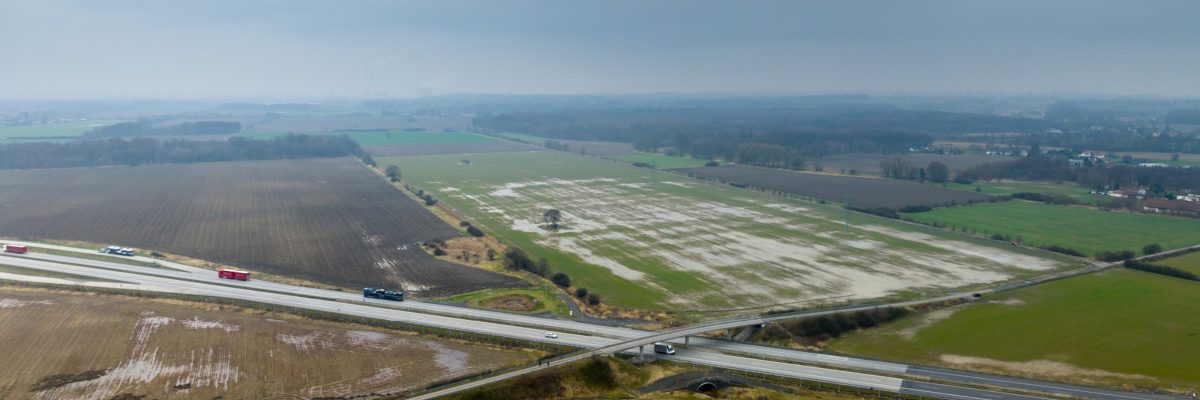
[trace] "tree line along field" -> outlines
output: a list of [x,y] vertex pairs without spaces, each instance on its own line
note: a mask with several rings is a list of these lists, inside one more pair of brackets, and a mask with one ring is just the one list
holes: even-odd
[[699,167],[703,167],[707,160],[696,159],[687,157],[671,156],[663,154],[653,153],[638,152],[636,153],[611,156],[610,158],[631,163],[644,163],[658,169],[694,168]]
[[[312,134],[347,135],[363,147],[389,145],[416,144],[493,142],[498,139],[466,132],[437,132],[415,131],[371,130],[367,131],[340,131],[313,133]],[[249,138],[264,140],[272,139],[288,134],[279,132],[245,132],[238,135]]]
[[610,142],[556,139],[550,139],[526,134],[506,132],[501,132],[497,133],[490,133],[489,135],[499,136],[507,139],[540,148],[544,147],[547,139],[567,146],[566,151],[588,155],[597,156],[615,156],[635,153],[633,145],[629,143],[619,142]]
[[293,315],[228,306],[170,300],[7,287],[0,287],[0,323],[9,329],[0,330],[0,352],[6,359],[0,366],[0,397],[45,399],[188,398],[358,398],[401,393],[454,378],[532,361],[536,353],[439,339],[407,332],[380,329],[356,324],[309,320]]
[[965,228],[978,234],[1002,234],[1028,245],[1043,246],[1056,245],[1077,250],[1089,256],[1101,251],[1115,251],[1128,250],[1139,252],[1147,244],[1158,243],[1168,250],[1200,243],[1200,225],[1196,221],[1177,217],[1105,211],[1090,208],[1055,205],[1018,200],[936,209],[928,212],[904,213],[902,217],[928,224],[936,224],[956,230]]
[[950,189],[973,192],[977,190],[982,193],[1000,196],[1023,192],[1032,193],[1039,193],[1054,196],[1061,196],[1068,197],[1085,204],[1098,204],[1110,201],[1114,198],[1105,195],[1093,193],[1088,188],[1072,183],[1027,182],[1023,181],[981,181],[968,184],[949,182],[944,184],[927,183],[936,186],[943,186]]
[[[383,130],[373,130],[369,131],[340,131],[308,133],[313,134],[346,135],[363,147],[368,153],[376,157],[389,156],[430,154],[456,154],[482,152],[534,150],[538,148],[522,144],[467,132],[440,132]],[[287,133],[271,132],[247,132],[239,135],[247,138],[264,140],[282,136]]]
[[1200,275],[1200,252],[1191,252],[1186,254],[1163,259],[1154,261],[1153,263],[1167,266],[1190,272],[1194,274]]
[[[1042,273],[1069,265],[1062,258],[1048,258],[986,241],[962,241],[943,231],[855,215],[850,230],[843,226],[845,216],[840,208],[784,198],[562,152],[529,152],[380,158],[380,165],[397,165],[409,185],[426,191],[505,243],[547,258],[555,270],[569,273],[573,286],[587,288],[612,306],[648,309],[704,309],[873,298],[916,291],[938,291]],[[550,208],[562,210],[562,228],[554,231],[542,226],[541,213]]]
[[692,175],[720,181],[785,192],[807,197],[817,198],[838,203],[848,202],[853,206],[867,208],[887,208],[895,210],[912,205],[937,205],[988,200],[990,195],[954,190],[913,182],[891,179],[856,177],[805,173],[786,170],[738,165],[728,165],[717,167],[683,168],[677,171]]
[[488,288],[521,286],[515,278],[434,259],[417,246],[420,241],[458,236],[457,232],[351,158],[342,158],[126,167],[0,171],[0,234],[17,238],[73,240],[156,250],[298,278],[347,287],[380,286],[401,288],[427,295],[444,295]]
[[1200,355],[1200,335],[1194,322],[1200,319],[1200,283],[1128,269],[1116,269],[1071,278],[985,297],[984,301],[912,316],[880,327],[848,334],[831,342],[828,349],[837,352],[894,360],[1110,386],[1147,387],[1186,392],[1200,385],[1200,369],[1195,368],[1195,361]]
[[812,160],[812,163],[820,163],[824,171],[834,173],[848,174],[852,172],[857,175],[863,175],[880,176],[882,172],[881,163],[898,157],[905,159],[914,165],[923,168],[936,161],[946,165],[951,173],[983,164],[1013,160],[1013,157],[967,154],[944,155],[940,154],[835,154]]

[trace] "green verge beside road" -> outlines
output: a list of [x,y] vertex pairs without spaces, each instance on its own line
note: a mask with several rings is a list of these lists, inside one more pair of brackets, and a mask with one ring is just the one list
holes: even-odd
[[[464,303],[471,307],[534,314],[550,312],[558,316],[569,316],[569,308],[556,296],[557,290],[545,288],[521,288],[517,289],[506,289],[486,290],[455,295],[441,300]],[[515,300],[520,303],[532,304],[532,308],[525,310],[516,310],[504,307],[504,299]]]
[[1200,283],[1132,270],[1114,269],[990,296],[983,302],[914,316],[874,329],[853,333],[831,342],[829,349],[838,352],[892,360],[1007,373],[1015,375],[1031,374],[1046,378],[1111,385],[1140,385],[1186,391],[1200,385],[1200,368],[1195,368],[1195,360],[1200,359],[1200,309]]
[[1144,246],[1155,242],[1170,250],[1200,243],[1200,224],[1193,220],[1174,217],[1104,211],[1092,208],[1054,205],[1018,200],[936,209],[928,212],[902,214],[906,218],[928,224],[935,224],[960,231],[964,228],[979,233],[1008,235],[1013,241],[1019,238],[1025,244],[1040,246],[1056,245],[1077,250],[1090,256],[1100,251],[1113,251],[1130,250],[1139,253]]

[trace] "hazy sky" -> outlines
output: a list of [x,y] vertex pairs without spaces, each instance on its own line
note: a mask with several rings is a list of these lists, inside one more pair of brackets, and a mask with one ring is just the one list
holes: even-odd
[[131,98],[294,97],[363,97],[372,91],[402,98],[423,93],[601,93],[751,91],[817,92],[918,91],[1088,92],[1200,96],[1200,1],[993,1],[596,1],[252,1],[242,0],[98,1],[0,0],[0,99],[100,97]]

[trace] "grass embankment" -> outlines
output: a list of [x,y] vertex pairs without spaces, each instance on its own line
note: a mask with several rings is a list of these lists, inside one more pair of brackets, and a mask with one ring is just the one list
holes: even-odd
[[1200,358],[1200,327],[1194,322],[1200,319],[1200,283],[1131,270],[1116,269],[989,296],[986,301],[914,316],[879,328],[850,334],[832,342],[829,348],[835,351],[878,358],[1063,380],[1112,385],[1140,385],[1171,389],[1195,388],[1200,383],[1200,369],[1195,368],[1195,360]]
[[[312,135],[347,135],[361,146],[370,146],[416,144],[465,143],[497,141],[497,139],[466,132],[423,132],[379,130],[377,131],[327,132],[304,133]],[[271,139],[287,135],[287,133],[275,132],[244,132],[239,135],[254,139]]]
[[569,308],[555,295],[559,290],[548,288],[529,288],[525,289],[509,289],[487,290],[468,293],[448,297],[442,300],[464,303],[471,307],[532,314],[549,312],[559,316],[569,316]]
[[696,159],[687,157],[671,156],[663,154],[653,153],[638,152],[633,154],[626,154],[611,156],[609,158],[632,163],[640,162],[651,165],[657,169],[691,168],[698,167],[703,167],[707,160]]
[[1090,256],[1100,251],[1130,250],[1140,253],[1143,246],[1156,242],[1168,250],[1200,243],[1200,225],[1193,220],[1175,217],[1104,211],[1090,208],[1052,205],[1019,200],[1008,201],[937,209],[927,212],[902,214],[907,218],[927,224],[935,223],[956,230],[966,229],[982,235],[1002,234],[1029,245],[1042,246],[1057,245],[1077,250]]

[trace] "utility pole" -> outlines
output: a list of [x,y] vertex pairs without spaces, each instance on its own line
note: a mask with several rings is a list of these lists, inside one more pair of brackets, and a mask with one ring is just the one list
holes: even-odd
[[844,210],[845,214],[844,221],[844,233],[848,233],[850,213],[850,198],[847,194],[844,204]]

